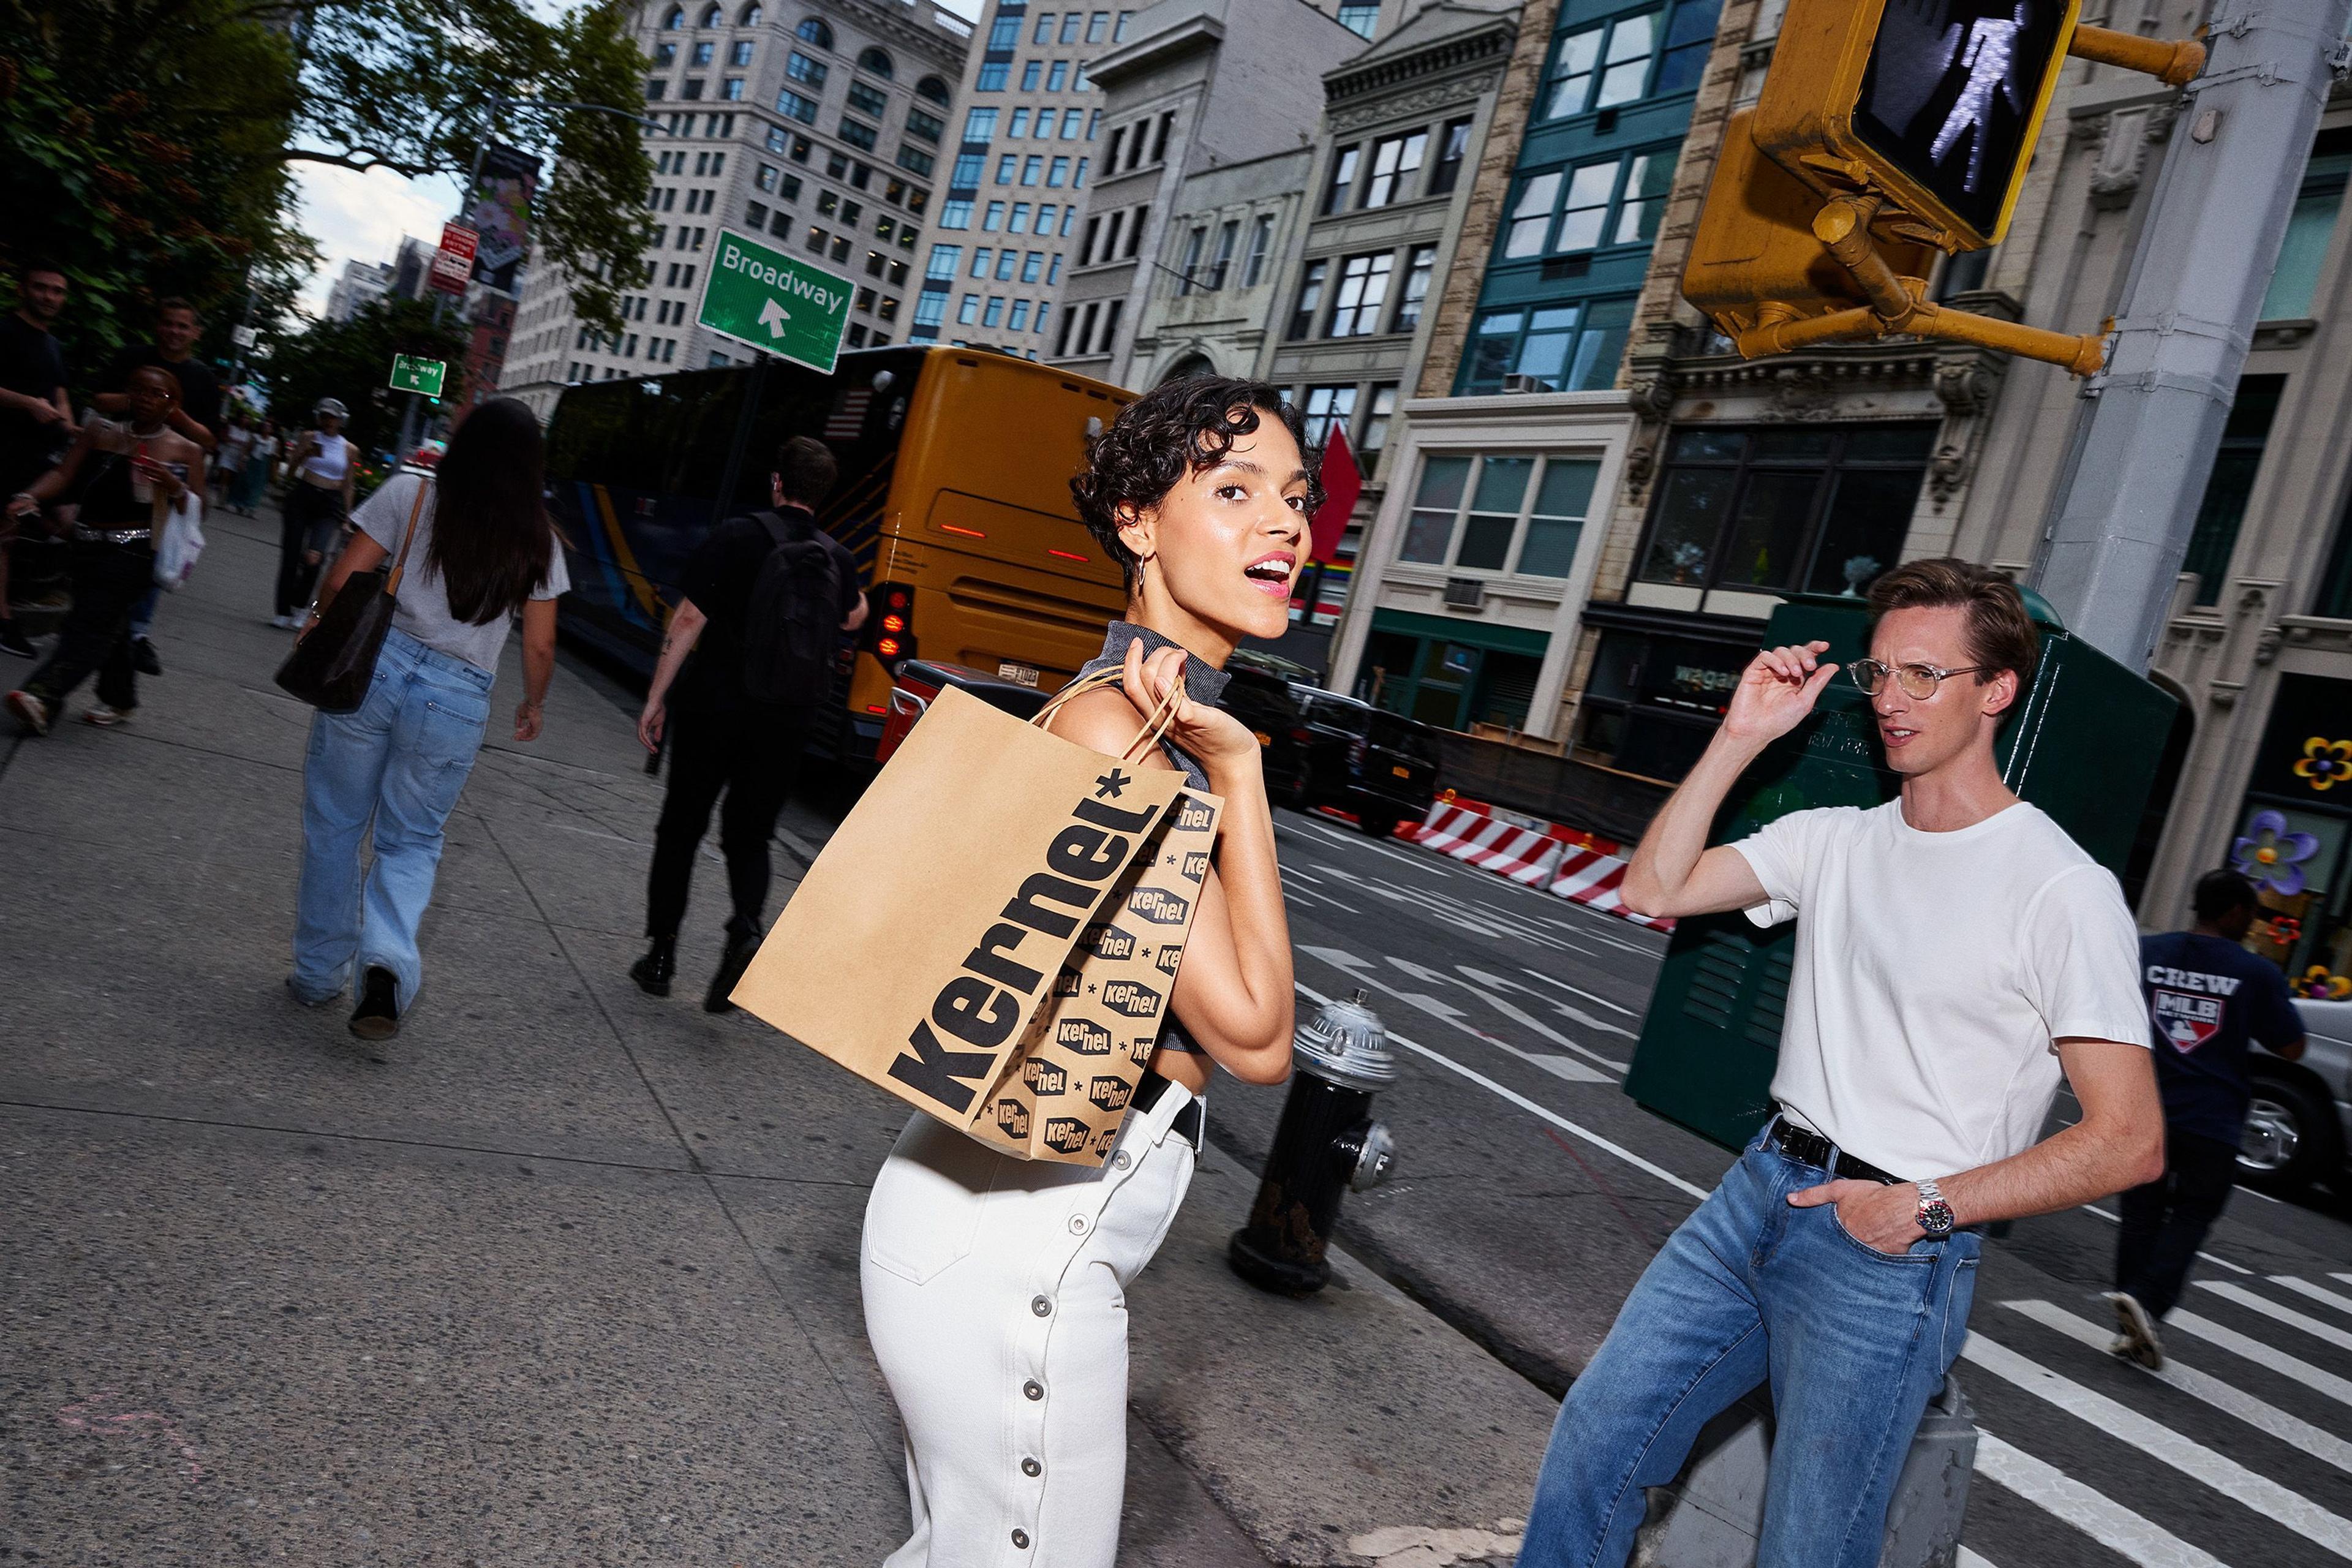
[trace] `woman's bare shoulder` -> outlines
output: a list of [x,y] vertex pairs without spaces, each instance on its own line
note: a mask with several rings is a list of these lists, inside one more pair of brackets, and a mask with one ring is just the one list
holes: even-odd
[[[1108,755],[1122,756],[1133,750],[1146,720],[1121,689],[1108,685],[1082,693],[1058,710],[1048,723],[1055,735]],[[1148,756],[1136,759],[1142,766],[1172,767],[1156,746]]]

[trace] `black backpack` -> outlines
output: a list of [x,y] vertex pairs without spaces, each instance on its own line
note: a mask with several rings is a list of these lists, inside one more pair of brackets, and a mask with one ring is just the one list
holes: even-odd
[[775,544],[761,562],[748,597],[743,641],[743,685],[751,699],[767,702],[809,705],[824,701],[831,692],[840,637],[841,587],[833,547],[802,512],[788,519],[771,510],[753,513]]

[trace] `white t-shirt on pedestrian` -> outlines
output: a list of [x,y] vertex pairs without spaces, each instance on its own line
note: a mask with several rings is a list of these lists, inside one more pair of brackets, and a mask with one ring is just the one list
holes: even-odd
[[[396,594],[394,626],[434,648],[495,673],[512,618],[502,614],[483,626],[459,622],[451,614],[443,580],[429,561],[436,500],[433,488],[429,488],[417,512],[416,531]],[[428,484],[424,476],[404,470],[390,478],[355,512],[353,521],[393,557],[397,557],[419,487]],[[530,596],[533,600],[553,600],[571,587],[562,541],[552,540],[547,576]]]
[[1770,1090],[1791,1118],[1858,1158],[1907,1181],[1948,1175],[2015,1155],[2037,1142],[2063,1073],[2053,1041],[2078,1036],[2147,1046],[2149,1027],[2138,982],[2138,934],[2117,882],[2043,812],[2021,802],[1959,831],[1925,832],[1906,823],[1899,800],[1877,807],[1811,809],[1782,816],[1737,844],[1770,900],[1746,912],[1760,927],[1798,920],[1780,1055]]

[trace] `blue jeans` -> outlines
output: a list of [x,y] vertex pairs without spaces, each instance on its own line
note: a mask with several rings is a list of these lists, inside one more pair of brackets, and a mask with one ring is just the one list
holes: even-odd
[[[396,976],[398,1005],[405,1010],[422,979],[417,931],[433,890],[446,823],[474,764],[486,731],[493,673],[433,649],[396,628],[387,632],[367,698],[354,713],[314,715],[304,774],[304,847],[290,984],[298,997],[313,1005],[333,998],[349,984],[355,965],[385,967]],[[359,849],[373,820],[374,857],[362,882]]]
[[1704,1424],[1769,1378],[1776,1416],[1759,1568],[1875,1568],[1891,1494],[1922,1415],[1965,1340],[1981,1243],[1971,1232],[1915,1243],[1905,1256],[1882,1255],[1847,1235],[1832,1206],[1792,1208],[1787,1194],[1831,1180],[1826,1171],[1791,1160],[1759,1136],[1647,1268],[1591,1363],[1570,1388],[1546,1453],[1518,1563],[1521,1568],[1621,1568],[1646,1510],[1643,1489],[1674,1481]]

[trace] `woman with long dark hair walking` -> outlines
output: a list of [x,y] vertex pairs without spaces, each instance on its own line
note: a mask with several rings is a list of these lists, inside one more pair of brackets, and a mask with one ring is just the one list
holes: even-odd
[[[1216,705],[1225,661],[1244,637],[1275,637],[1284,630],[1318,492],[1297,412],[1265,384],[1202,377],[1166,384],[1131,404],[1092,446],[1088,470],[1072,483],[1081,518],[1126,574],[1129,608],[1082,674],[1118,669],[1122,680],[1074,697],[1052,726],[1067,740],[1118,757],[1164,700],[1175,707],[1166,742],[1141,765],[1179,771],[1225,803],[1213,855],[1163,1028],[1109,1160],[1098,1168],[1016,1161],[921,1112],[913,1116],[877,1177],[865,1218],[861,1279],[869,1339],[903,1417],[914,1529],[887,1568],[1111,1568],[1117,1550],[1126,1464],[1127,1285],[1157,1251],[1187,1190],[1202,1135],[1204,1096],[1217,1067],[1252,1083],[1279,1082],[1288,1071],[1294,1006],[1291,956],[1259,744],[1251,731]],[[1160,1333],[1197,1333],[1198,1325],[1160,1325]]]
[[[472,409],[451,439],[435,477],[405,470],[386,482],[356,514],[358,531],[339,559],[319,600],[322,608],[352,576],[408,551],[393,616],[364,703],[352,713],[315,715],[305,769],[303,858],[289,990],[308,1006],[336,1000],[358,968],[352,1033],[373,1040],[394,1035],[422,981],[417,931],[432,893],[446,823],[485,739],[498,661],[516,612],[522,622],[525,694],[514,715],[514,739],[535,740],[553,663],[557,597],[570,586],[561,545],[543,507],[543,440],[536,419],[521,402],[498,398]],[[359,849],[373,823],[374,857],[362,880]]]

